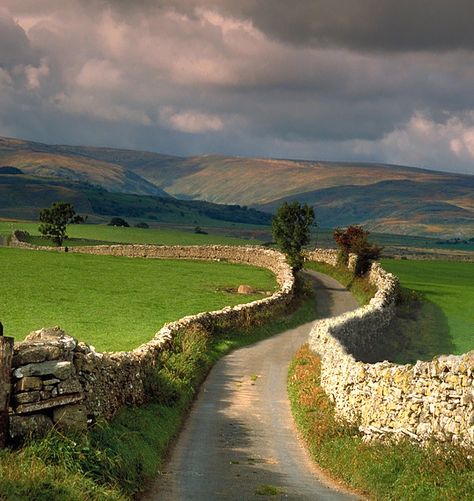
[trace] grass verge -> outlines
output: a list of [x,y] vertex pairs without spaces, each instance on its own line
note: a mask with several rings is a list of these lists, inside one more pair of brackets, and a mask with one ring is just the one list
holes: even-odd
[[377,500],[470,500],[474,491],[474,469],[472,459],[474,452],[442,444],[430,444],[424,448],[405,440],[397,443],[365,443],[355,427],[336,421],[333,405],[320,386],[320,359],[305,345],[297,352],[289,370],[288,388],[290,401],[295,421],[313,459],[334,478],[342,481],[347,485]]
[[[0,463],[0,499],[30,499],[54,501],[92,499],[131,499],[144,485],[145,481],[156,475],[172,440],[178,432],[199,387],[212,365],[222,356],[232,350],[252,343],[314,319],[315,315],[314,299],[308,295],[308,287],[301,286],[291,312],[284,312],[276,318],[262,318],[259,325],[232,331],[221,330],[211,333],[201,329],[184,331],[174,338],[172,347],[162,353],[155,368],[150,371],[147,381],[149,393],[154,395],[153,401],[142,407],[126,408],[110,423],[97,426],[86,435],[75,437],[67,437],[54,432],[44,439],[31,441],[16,451],[3,451]],[[30,472],[32,461],[39,473],[33,477]],[[48,481],[44,488],[39,480],[41,476]]]
[[370,284],[367,277],[355,277],[353,273],[343,266],[334,266],[324,263],[311,261],[307,261],[305,264],[305,268],[329,275],[351,291],[361,306],[367,304],[375,294],[376,288],[374,285]]

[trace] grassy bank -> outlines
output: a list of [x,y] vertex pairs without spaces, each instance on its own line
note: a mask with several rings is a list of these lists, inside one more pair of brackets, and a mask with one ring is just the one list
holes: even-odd
[[154,396],[153,402],[139,408],[125,408],[111,423],[97,426],[87,435],[75,437],[66,437],[55,432],[45,439],[32,441],[21,449],[13,452],[4,451],[0,457],[0,499],[20,500],[31,499],[51,501],[129,499],[146,485],[146,480],[151,479],[156,475],[171,441],[179,430],[198,388],[210,368],[218,358],[232,350],[252,343],[314,319],[315,315],[314,301],[301,286],[293,312],[283,312],[275,318],[261,318],[260,325],[235,331],[216,330],[213,334],[202,330],[183,332],[175,338],[172,347],[161,355],[154,370],[149,372],[148,389]]
[[311,261],[307,261],[305,264],[305,268],[329,275],[351,291],[361,306],[362,305],[367,304],[374,295],[376,291],[376,287],[369,283],[368,278],[355,277],[351,271],[342,266],[337,266],[335,267],[325,263]]
[[473,451],[465,451],[442,444],[433,444],[423,448],[404,440],[396,444],[365,443],[354,427],[336,421],[333,405],[320,386],[320,359],[312,353],[306,345],[299,350],[290,366],[288,385],[290,401],[295,421],[313,459],[333,477],[341,480],[349,486],[376,500],[470,500],[474,491],[474,469],[472,461]]
[[[266,293],[273,293],[276,287],[275,277],[270,271],[250,266],[218,262],[148,259],[31,251],[20,249],[0,248],[0,280],[4,287],[4,293],[0,294],[0,319],[4,325],[6,334],[11,335],[20,340],[32,330],[48,326],[59,325],[74,337],[93,345],[99,350],[121,350],[132,349],[151,339],[164,323],[190,314],[218,309],[264,297]],[[235,290],[239,284],[248,284],[260,293],[248,295],[235,294]]]
[[[474,323],[474,264],[466,262],[444,261],[385,260],[381,260],[382,265],[386,270],[395,274],[400,278],[402,286],[418,292],[427,300],[437,307],[435,314],[439,328],[445,331],[445,339],[440,338],[440,343],[448,341],[451,346],[450,353],[460,354],[474,349],[473,327]],[[438,347],[443,352],[444,346]]]

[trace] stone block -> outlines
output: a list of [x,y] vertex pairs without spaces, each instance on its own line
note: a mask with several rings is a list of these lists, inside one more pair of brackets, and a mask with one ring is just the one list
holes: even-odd
[[17,414],[26,414],[30,413],[37,412],[47,409],[66,405],[76,403],[80,401],[84,398],[82,394],[74,394],[68,395],[60,396],[46,400],[30,403],[21,404],[17,406],[15,410]]
[[9,432],[12,439],[14,439],[31,436],[36,437],[44,436],[49,431],[53,428],[53,422],[48,416],[41,414],[37,414],[29,416],[22,416],[14,415],[10,417],[10,425]]
[[63,380],[73,375],[74,367],[72,363],[68,361],[46,361],[46,362],[30,364],[17,368],[13,374],[17,379],[30,376],[53,376],[61,380]]
[[43,380],[43,384],[45,387],[48,386],[52,386],[60,382],[60,380],[56,378],[53,378],[49,379],[45,379]]
[[32,332],[26,337],[24,342],[33,342],[38,341],[58,343],[66,350],[72,350],[76,347],[77,343],[75,339],[64,332],[59,326],[56,326],[51,328],[43,328]]
[[14,367],[17,367],[33,363],[38,363],[50,360],[54,360],[60,358],[62,353],[61,347],[57,345],[39,344],[34,344],[28,345],[24,343],[20,343],[15,349],[15,352],[12,363]]
[[15,392],[23,392],[33,390],[41,390],[43,383],[41,377],[35,377],[27,376],[19,380],[15,385]]
[[60,382],[57,386],[57,390],[59,395],[74,393],[78,393],[82,392],[83,389],[78,379],[74,378],[70,378]]
[[41,399],[40,392],[38,391],[29,391],[31,392],[19,393],[14,395],[14,400],[16,404],[23,404],[35,402],[39,401]]
[[85,405],[81,404],[69,405],[54,409],[53,414],[53,421],[58,428],[67,431],[85,431],[87,428],[87,411]]

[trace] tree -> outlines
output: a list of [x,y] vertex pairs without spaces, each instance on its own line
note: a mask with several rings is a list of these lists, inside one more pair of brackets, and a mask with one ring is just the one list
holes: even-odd
[[120,217],[113,217],[108,224],[109,226],[128,227],[129,227],[129,223],[127,221]]
[[84,221],[84,218],[76,213],[72,205],[64,202],[54,202],[50,208],[41,209],[39,217],[41,224],[39,228],[40,233],[51,239],[57,246],[61,246],[64,239],[67,238],[66,229],[68,224],[80,223]]
[[352,225],[344,230],[339,228],[334,229],[334,238],[339,248],[338,262],[342,264],[347,265],[349,254],[353,253],[357,255],[357,259],[354,273],[358,276],[364,275],[369,269],[372,261],[379,258],[383,248],[369,242],[368,239],[370,232],[357,225]]
[[356,225],[349,225],[346,229],[336,228],[333,233],[334,239],[339,248],[338,259],[339,264],[347,265],[350,252],[354,252],[352,248],[355,241],[367,239],[369,232],[365,230],[360,226]]
[[314,209],[305,203],[302,207],[299,202],[294,202],[289,205],[286,201],[278,210],[272,221],[272,230],[273,238],[281,250],[286,254],[288,262],[295,272],[302,269],[304,261],[302,254],[302,247],[310,242],[310,228],[314,221],[315,216]]

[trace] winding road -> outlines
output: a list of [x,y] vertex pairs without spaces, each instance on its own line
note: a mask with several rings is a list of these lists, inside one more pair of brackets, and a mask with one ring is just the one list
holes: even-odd
[[[307,453],[298,439],[291,414],[286,387],[288,366],[296,350],[307,341],[312,322],[247,347],[235,351],[224,357],[214,366],[202,387],[162,474],[158,478],[143,499],[164,501],[239,500],[262,499],[255,491],[266,484],[282,490],[271,499],[302,500],[342,500],[357,499],[354,495],[344,492],[326,481],[313,465]],[[308,272],[313,281],[320,318],[341,314],[358,306],[352,295],[331,277],[315,272]]]

